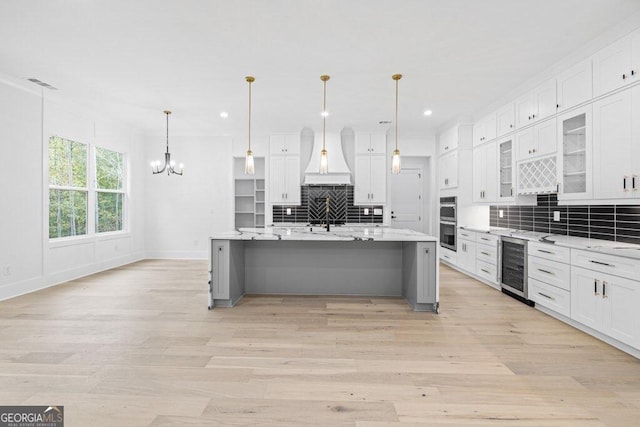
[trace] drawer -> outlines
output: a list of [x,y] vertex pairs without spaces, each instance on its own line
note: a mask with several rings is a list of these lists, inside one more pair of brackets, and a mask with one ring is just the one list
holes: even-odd
[[568,291],[570,290],[570,265],[529,255],[527,267],[528,267],[528,277],[532,278]]
[[552,244],[548,244],[536,242],[528,242],[528,254],[534,256],[564,263],[569,264],[571,261],[570,250],[569,248],[556,246]]
[[487,233],[476,233],[476,241],[479,243],[487,245],[492,245],[497,247],[500,239],[500,236]]
[[491,246],[483,244],[477,244],[476,249],[476,254],[477,260],[486,262],[491,264],[495,266],[497,265],[498,253],[498,246]]
[[496,265],[485,262],[478,259],[476,262],[476,275],[494,284],[498,283],[497,282],[497,269]]
[[452,265],[456,265],[456,262],[457,256],[456,252],[445,248],[440,247],[440,259]]
[[529,299],[533,301],[538,305],[545,307],[569,318],[571,314],[570,306],[571,294],[569,291],[541,282],[535,279],[530,278],[528,282],[528,293]]
[[457,232],[457,236],[458,240],[467,240],[474,241],[475,243],[476,237],[476,233],[472,231],[462,229],[458,229]]
[[580,250],[573,250],[571,257],[571,265],[581,267],[591,270],[610,274],[634,280],[640,279],[640,260],[623,257]]

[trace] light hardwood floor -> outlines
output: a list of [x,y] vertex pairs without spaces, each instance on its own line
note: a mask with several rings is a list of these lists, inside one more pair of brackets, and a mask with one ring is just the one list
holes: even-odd
[[402,299],[346,297],[245,297],[236,308],[206,310],[206,262],[149,260],[112,270],[0,303],[0,405],[65,405],[66,427],[81,426],[353,425],[358,426],[458,425],[547,426],[638,426],[640,421],[640,361],[449,268],[441,266],[441,314],[413,313]]

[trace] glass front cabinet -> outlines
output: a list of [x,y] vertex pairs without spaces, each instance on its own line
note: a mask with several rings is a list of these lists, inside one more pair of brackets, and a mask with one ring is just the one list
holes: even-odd
[[505,139],[498,142],[499,186],[499,201],[513,201],[515,193],[514,178],[514,172],[513,139],[512,137]]
[[592,195],[592,128],[591,105],[561,115],[557,117],[558,139],[559,146],[557,153],[558,200],[571,200],[590,199]]

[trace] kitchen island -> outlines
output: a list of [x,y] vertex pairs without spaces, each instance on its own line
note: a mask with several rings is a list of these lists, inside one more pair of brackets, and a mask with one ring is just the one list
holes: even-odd
[[378,227],[334,227],[328,232],[320,226],[297,227],[247,228],[210,237],[209,278],[209,307],[232,307],[246,294],[265,294],[391,296],[403,297],[415,311],[438,311],[439,289],[437,238],[416,231]]

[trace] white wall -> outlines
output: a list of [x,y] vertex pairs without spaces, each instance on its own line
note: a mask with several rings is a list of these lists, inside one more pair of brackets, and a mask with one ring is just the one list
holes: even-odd
[[133,166],[144,173],[145,191],[145,248],[147,258],[164,258],[205,259],[208,252],[208,239],[213,233],[226,232],[234,229],[233,218],[233,175],[232,166],[233,146],[232,137],[198,136],[174,136],[170,134],[169,141],[172,158],[177,164],[184,163],[185,167],[183,176],[152,175],[149,163],[153,160],[162,160],[165,149],[165,135],[150,136],[145,138],[145,158]]
[[48,139],[52,134],[124,152],[132,163],[138,162],[141,155],[141,147],[133,130],[125,125],[111,122],[98,113],[90,112],[64,99],[64,95],[32,88],[5,78],[0,83],[0,145],[4,156],[0,173],[1,202],[0,213],[0,300],[134,261],[143,258],[144,237],[140,222],[144,184],[134,168],[129,178],[130,193],[127,202],[127,209],[129,229],[124,233],[69,239],[53,242],[48,240]]

